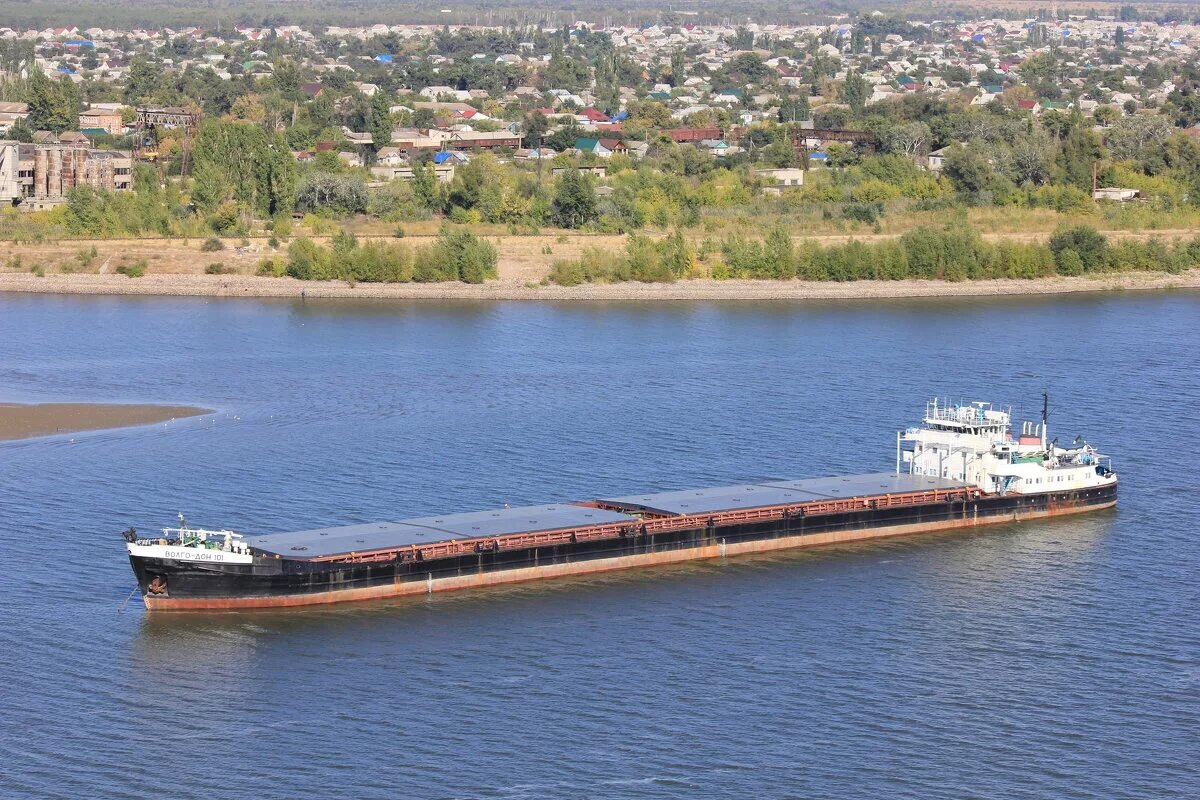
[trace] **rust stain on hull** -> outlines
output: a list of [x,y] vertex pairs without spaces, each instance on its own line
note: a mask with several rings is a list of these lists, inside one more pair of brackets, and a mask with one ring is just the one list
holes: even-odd
[[428,581],[407,581],[375,586],[307,594],[266,597],[176,598],[159,595],[146,595],[143,600],[149,610],[221,610],[292,607],[350,602],[423,594],[435,591],[452,591],[669,564],[687,561],[787,550],[998,524],[1083,513],[1114,507],[1116,499],[1109,502],[1082,507],[1072,506],[986,517],[982,519],[968,518],[874,528],[831,532],[727,544],[717,544],[687,549],[641,554],[432,579]]

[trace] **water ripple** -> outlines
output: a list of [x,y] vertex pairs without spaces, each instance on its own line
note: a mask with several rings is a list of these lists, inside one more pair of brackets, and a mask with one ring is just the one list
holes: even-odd
[[[187,402],[220,409],[212,418],[0,445],[0,591],[7,617],[0,629],[0,795],[5,797],[254,798],[268,797],[601,798],[887,797],[892,798],[1193,798],[1200,795],[1193,744],[1200,739],[1200,629],[1196,629],[1197,495],[1186,456],[1198,449],[1200,299],[1190,294],[989,301],[948,300],[874,304],[375,304],[132,298],[0,297],[0,395],[10,399]],[[448,595],[281,613],[148,616],[136,605],[118,611],[133,582],[116,531],[169,524],[180,510],[192,521],[255,532],[631,491],[888,468],[892,431],[909,423],[931,391],[1032,405],[1048,385],[1059,435],[1085,432],[1115,456],[1123,478],[1121,508],[1083,518],[761,556]]]

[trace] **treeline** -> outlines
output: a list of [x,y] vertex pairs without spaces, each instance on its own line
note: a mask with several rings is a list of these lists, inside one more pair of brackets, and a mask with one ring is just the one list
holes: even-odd
[[1061,230],[1044,243],[986,242],[974,230],[917,228],[896,239],[870,243],[856,241],[825,247],[808,240],[795,243],[783,228],[774,227],[763,241],[733,236],[718,243],[708,240],[697,246],[678,233],[659,241],[640,236],[631,237],[624,253],[615,255],[594,249],[585,252],[581,259],[555,262],[549,280],[562,286],[591,282],[667,282],[690,277],[832,281],[920,279],[953,281],[1081,275],[1118,271],[1154,271],[1179,272],[1200,266],[1200,238],[1169,244],[1157,239],[1110,241],[1096,230],[1082,226]]
[[341,280],[361,282],[424,282],[457,281],[468,283],[480,283],[496,276],[497,253],[494,246],[467,231],[445,226],[433,244],[414,248],[405,244],[374,240],[361,242],[349,232],[341,232],[334,236],[329,247],[324,247],[305,237],[298,238],[289,245],[286,274],[301,280]]

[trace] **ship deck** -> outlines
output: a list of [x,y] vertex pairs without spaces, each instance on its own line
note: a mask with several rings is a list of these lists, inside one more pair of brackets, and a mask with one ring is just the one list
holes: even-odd
[[821,500],[843,499],[963,488],[967,485],[960,481],[929,476],[888,473],[869,474],[748,484],[733,486],[632,495],[596,501],[601,507],[657,515],[688,515],[797,504]]
[[567,503],[560,503],[441,515],[246,537],[245,542],[254,548],[293,558],[317,558],[348,553],[426,545],[449,541],[504,536],[514,534],[581,528],[611,524],[632,524],[638,521],[630,514]]
[[587,530],[640,524],[643,519],[681,517],[797,505],[811,502],[867,498],[967,488],[964,482],[930,476],[884,473],[749,484],[632,495],[595,500],[588,503],[561,503],[431,516],[245,537],[244,542],[255,549],[294,559],[326,559],[350,554],[422,547],[459,541],[476,540],[557,531]]

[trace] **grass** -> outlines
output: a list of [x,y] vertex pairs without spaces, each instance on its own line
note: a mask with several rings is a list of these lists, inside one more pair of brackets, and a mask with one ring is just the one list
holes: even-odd
[[147,264],[144,259],[140,259],[131,264],[124,264],[116,268],[115,272],[130,278],[139,278],[145,275]]

